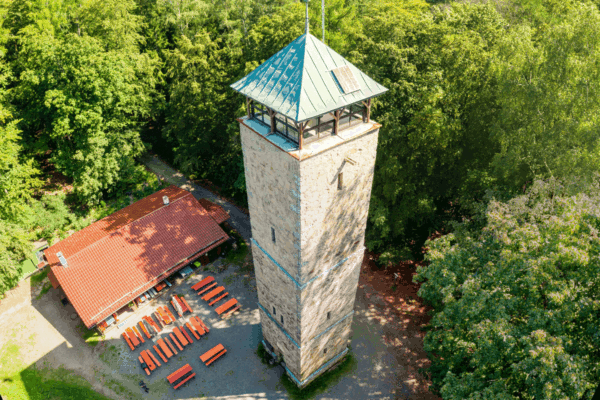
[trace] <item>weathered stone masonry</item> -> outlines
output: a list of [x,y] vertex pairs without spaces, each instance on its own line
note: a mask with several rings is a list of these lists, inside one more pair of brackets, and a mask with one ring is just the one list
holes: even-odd
[[[285,360],[288,371],[298,383],[304,386],[325,370],[328,364],[345,351],[349,342],[356,289],[364,250],[364,233],[366,226],[376,153],[378,132],[377,125],[340,144],[301,160],[291,155],[248,127],[242,120],[240,128],[252,229],[252,253],[254,258],[263,336]],[[343,173],[344,189],[338,190],[338,173]],[[275,232],[275,244],[272,240],[272,227]]]

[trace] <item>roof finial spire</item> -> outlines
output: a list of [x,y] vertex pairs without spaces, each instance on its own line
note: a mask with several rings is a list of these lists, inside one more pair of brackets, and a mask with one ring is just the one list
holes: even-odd
[[309,0],[305,0],[306,4],[306,14],[305,31],[306,35],[310,34],[309,33],[309,11],[308,7],[309,3]]

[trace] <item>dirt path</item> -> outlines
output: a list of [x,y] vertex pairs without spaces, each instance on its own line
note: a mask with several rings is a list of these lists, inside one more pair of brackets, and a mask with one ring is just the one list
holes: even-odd
[[80,323],[79,318],[72,320],[71,316],[74,311],[73,307],[57,307],[56,303],[60,304],[57,291],[52,289],[41,297],[37,298],[43,285],[48,281],[46,280],[32,288],[29,279],[22,281],[18,287],[7,293],[7,297],[0,303],[0,323],[3,328],[0,332],[0,349],[14,348],[18,349],[15,356],[4,360],[8,365],[0,365],[0,371],[7,371],[20,365],[25,370],[34,366],[38,369],[51,369],[64,368],[81,377],[92,385],[93,390],[111,398],[118,399],[124,398],[105,386],[97,377],[100,373],[111,374],[110,369],[105,364],[96,362],[98,357],[93,348],[86,344],[76,327]]

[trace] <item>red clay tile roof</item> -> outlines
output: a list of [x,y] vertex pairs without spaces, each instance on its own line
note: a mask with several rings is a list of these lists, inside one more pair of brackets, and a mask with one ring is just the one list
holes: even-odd
[[214,203],[207,199],[203,198],[198,200],[202,206],[206,209],[219,225],[231,217],[221,206]]
[[[226,241],[228,237],[211,216],[190,193],[175,186],[171,186],[141,200],[87,227],[44,251],[57,280],[84,323],[89,328],[98,323],[142,293],[195,258]],[[56,255],[61,250],[69,267],[62,267]],[[167,195],[171,203],[164,207],[162,195]]]
[[[60,285],[51,269],[48,271],[48,275],[47,275],[53,288],[55,289],[59,287]],[[49,266],[48,268],[50,268]]]

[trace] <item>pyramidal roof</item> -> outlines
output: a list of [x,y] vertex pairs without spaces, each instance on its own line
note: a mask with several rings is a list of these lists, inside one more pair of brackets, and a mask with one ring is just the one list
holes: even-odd
[[[306,32],[270,58],[245,77],[231,85],[233,89],[254,100],[297,122],[301,122],[340,108],[344,106],[382,94],[388,89],[376,82],[311,34]],[[346,66],[350,71],[341,76],[335,69]],[[348,91],[349,86],[353,91],[345,94],[344,87]],[[348,78],[350,85],[345,82]]]

